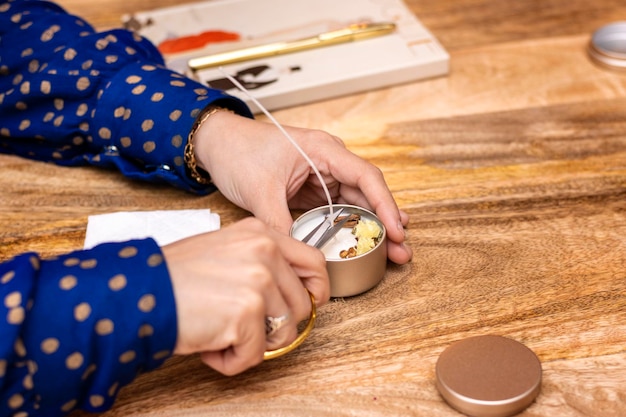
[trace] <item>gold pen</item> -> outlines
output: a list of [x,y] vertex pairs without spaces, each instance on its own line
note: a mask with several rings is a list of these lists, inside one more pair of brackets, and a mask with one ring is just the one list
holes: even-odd
[[396,27],[395,23],[383,22],[379,23],[363,23],[350,25],[345,28],[320,34],[315,36],[291,41],[278,42],[236,50],[225,52],[203,57],[193,58],[188,61],[189,68],[194,71],[245,61],[279,55],[302,51],[310,49],[343,43],[380,36],[392,33]]

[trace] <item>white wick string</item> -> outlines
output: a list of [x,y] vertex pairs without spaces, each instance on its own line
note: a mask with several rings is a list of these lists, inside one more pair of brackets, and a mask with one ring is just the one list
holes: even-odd
[[328,201],[329,209],[329,215],[333,215],[333,205],[331,195],[319,171],[313,162],[300,146],[296,142],[283,127],[255,97],[233,77],[224,71],[222,67],[219,67],[219,69],[225,77],[226,77],[254,103],[276,126],[298,151],[304,158],[313,170],[322,185],[324,192]]

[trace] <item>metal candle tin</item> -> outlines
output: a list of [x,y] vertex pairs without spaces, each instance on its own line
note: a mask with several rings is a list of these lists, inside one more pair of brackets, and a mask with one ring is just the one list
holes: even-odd
[[[338,248],[342,246],[342,241],[346,233],[352,233],[350,228],[341,231],[320,249],[326,254],[327,268],[330,280],[330,291],[331,297],[347,297],[362,293],[376,286],[382,279],[386,271],[387,260],[386,229],[382,223],[375,214],[361,207],[341,204],[334,204],[333,210],[344,208],[345,214],[359,214],[362,219],[374,221],[378,224],[382,231],[382,235],[374,248],[363,254],[350,258],[343,258],[339,256]],[[305,213],[296,220],[292,226],[290,233],[292,237],[301,240],[316,226],[320,224],[326,215],[330,213],[329,206],[322,206]]]
[[620,21],[605,25],[594,32],[589,43],[588,52],[594,62],[606,68],[625,71],[626,69],[626,21]]
[[542,371],[541,362],[533,351],[518,341],[498,335],[479,335],[454,342],[441,353],[436,365],[436,385],[441,395],[449,405],[464,414],[476,417],[509,417],[520,413],[534,401],[541,391]]

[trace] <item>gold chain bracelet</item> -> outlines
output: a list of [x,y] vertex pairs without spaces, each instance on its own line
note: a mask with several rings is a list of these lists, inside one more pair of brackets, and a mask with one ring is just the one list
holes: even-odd
[[208,172],[197,166],[197,164],[193,142],[195,134],[204,122],[212,115],[220,111],[225,111],[233,113],[231,110],[217,106],[210,106],[196,119],[189,133],[186,145],[184,151],[184,161],[190,173],[190,176],[196,181],[201,184],[211,184],[212,181]]

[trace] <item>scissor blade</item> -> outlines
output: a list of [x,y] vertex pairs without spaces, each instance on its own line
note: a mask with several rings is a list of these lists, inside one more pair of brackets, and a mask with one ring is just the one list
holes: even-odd
[[310,232],[302,241],[305,243],[319,248],[319,240],[323,237],[325,233],[333,227],[334,222],[338,216],[342,213],[343,209],[342,208],[334,212],[332,216],[330,214],[325,217],[323,221]]
[[328,229],[314,245],[316,248],[320,249],[333,237],[334,237],[343,226],[350,218],[350,216],[345,216],[345,217]]

